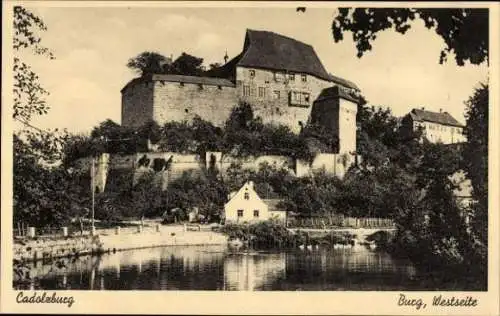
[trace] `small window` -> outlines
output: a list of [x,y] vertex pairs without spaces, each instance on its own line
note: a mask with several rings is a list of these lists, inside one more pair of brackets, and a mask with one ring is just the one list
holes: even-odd
[[274,78],[276,82],[280,82],[284,80],[284,73],[279,72],[275,72],[274,74]]
[[307,75],[303,74],[302,76],[301,74],[301,81],[303,82],[307,82]]
[[189,113],[189,110],[187,109],[185,109],[185,113]]
[[218,88],[220,90],[222,90],[222,86],[219,85]]
[[309,104],[310,100],[310,94],[308,93],[304,93],[303,96],[304,102],[305,104]]
[[259,210],[254,210],[253,213],[254,218],[258,218],[259,216]]
[[243,217],[243,214],[244,210],[240,210],[242,209],[238,210],[237,211],[237,216],[239,217]]
[[199,90],[203,90],[203,85],[202,84],[198,84],[198,86]]
[[247,192],[244,193],[244,198],[245,200],[249,200],[249,193]]
[[251,86],[245,85],[243,87],[243,95],[246,96],[250,96],[250,87]]
[[289,74],[289,80],[291,81],[295,81],[295,74]]
[[265,98],[265,88],[263,87],[259,87],[258,90],[258,94],[260,98]]
[[253,78],[255,77],[255,70],[250,70],[249,73],[250,73],[250,77]]
[[184,87],[184,82],[180,82],[180,87]]
[[273,95],[274,99],[278,100],[279,98],[280,100],[280,91],[276,90],[273,92]]

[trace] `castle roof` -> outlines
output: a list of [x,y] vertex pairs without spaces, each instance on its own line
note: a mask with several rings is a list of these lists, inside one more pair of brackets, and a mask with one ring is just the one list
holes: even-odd
[[155,74],[142,77],[136,78],[132,80],[121,90],[122,92],[128,87],[137,83],[142,82],[162,81],[171,82],[175,82],[191,84],[197,84],[217,86],[235,87],[234,83],[227,79],[223,78],[208,77],[192,76],[181,75],[165,74]]
[[309,74],[325,80],[339,84],[349,88],[359,90],[359,88],[352,82],[331,74],[327,72],[312,46],[291,38],[273,32],[247,29],[243,51],[224,65],[218,68],[207,72],[207,74],[219,77],[226,77],[234,80],[235,75],[234,73],[236,66],[259,68]]
[[447,112],[434,112],[421,109],[412,109],[409,114],[411,118],[415,121],[423,121],[436,123],[444,125],[463,127],[463,125],[454,118]]
[[331,80],[330,76],[325,69],[312,46],[291,38],[273,32],[247,29],[244,47],[244,51],[238,63],[239,66],[262,68],[310,74],[325,80]]

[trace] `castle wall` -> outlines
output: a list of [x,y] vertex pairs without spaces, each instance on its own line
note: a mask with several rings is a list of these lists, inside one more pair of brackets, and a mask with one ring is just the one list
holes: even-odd
[[203,119],[211,122],[217,126],[222,126],[229,116],[233,108],[237,105],[237,101],[235,88],[226,86],[206,85],[202,85],[186,83],[161,81],[154,81],[154,87],[153,110],[152,117],[160,124],[171,121],[178,121],[191,120],[196,114]]
[[153,118],[153,82],[138,82],[127,87],[122,93],[121,124],[125,126],[137,127],[142,125]]
[[339,153],[351,153],[356,151],[356,136],[357,128],[356,121],[357,109],[357,105],[353,102],[340,98],[339,103]]
[[[298,133],[301,129],[301,124],[304,125],[308,123],[310,117],[312,105],[314,101],[319,95],[324,88],[333,86],[333,83],[317,78],[311,75],[306,75],[306,82],[302,81],[302,74],[296,73],[292,81],[290,76],[283,73],[283,77],[275,76],[275,71],[252,68],[238,67],[236,69],[237,86],[236,87],[239,100],[247,102],[253,106],[254,114],[261,117],[265,123],[279,124],[288,126],[293,132]],[[299,98],[297,101],[293,96],[293,92],[299,93]],[[309,94],[309,98],[304,94]],[[292,104],[289,103],[291,98]]]

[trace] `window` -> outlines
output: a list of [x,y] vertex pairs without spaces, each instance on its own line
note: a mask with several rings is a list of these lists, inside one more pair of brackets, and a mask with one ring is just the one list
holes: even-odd
[[302,76],[301,74],[301,81],[303,82],[307,82],[307,75],[303,74]]
[[219,85],[218,88],[220,90],[222,90],[222,86]]
[[289,80],[291,81],[295,81],[295,74],[291,73],[293,74],[289,74]]
[[190,111],[187,109],[185,109],[185,113],[188,113]]
[[259,216],[259,210],[254,210],[253,213],[254,218],[258,218]]
[[265,87],[259,87],[258,90],[258,94],[260,98],[265,98]]
[[247,192],[244,193],[244,198],[245,200],[249,200],[249,193]]
[[284,81],[285,77],[284,73],[280,72],[275,72],[274,74],[274,78],[276,82],[279,82]]
[[184,82],[180,82],[180,87],[184,87]]
[[255,70],[251,70],[249,71],[250,75],[250,78],[254,78],[255,76]]
[[237,211],[237,217],[243,217],[243,214],[244,210],[240,210],[242,209],[238,210]]
[[246,85],[244,85],[243,88],[243,95],[245,96],[249,96],[250,94],[250,86]]
[[310,105],[310,93],[305,92],[291,91],[290,93],[290,97],[289,101],[290,105],[306,106]]
[[305,104],[309,104],[310,97],[309,93],[303,93],[304,102]]
[[280,91],[276,90],[273,92],[273,98],[277,100],[280,99]]
[[200,90],[202,90],[203,89],[203,85],[202,84],[198,84],[199,91]]

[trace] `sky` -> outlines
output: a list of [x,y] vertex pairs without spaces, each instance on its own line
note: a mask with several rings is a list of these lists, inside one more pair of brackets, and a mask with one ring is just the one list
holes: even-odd
[[66,128],[73,133],[89,133],[94,126],[109,118],[119,123],[121,110],[121,88],[137,74],[126,67],[127,60],[144,51],[155,51],[174,58],[184,52],[203,58],[206,65],[215,62],[222,62],[226,51],[231,59],[242,51],[246,29],[268,30],[297,39],[313,46],[321,61],[329,72],[354,82],[359,86],[370,105],[390,107],[395,115],[402,116],[414,108],[424,107],[433,111],[447,111],[464,124],[465,101],[471,96],[475,87],[489,78],[487,64],[457,66],[452,55],[447,64],[439,65],[440,51],[445,45],[443,40],[431,30],[426,29],[420,20],[414,21],[411,28],[404,36],[389,29],[381,33],[374,42],[372,50],[359,59],[351,34],[345,34],[343,42],[335,43],[330,29],[336,8],[308,8],[305,13],[297,13],[295,8],[177,8],[105,7],[93,8],[63,7],[29,7],[46,22],[48,30],[42,33],[42,43],[54,52],[56,59],[51,60],[38,56],[25,56],[50,94],[47,98],[51,108],[48,114],[31,120],[33,124],[41,128]]

